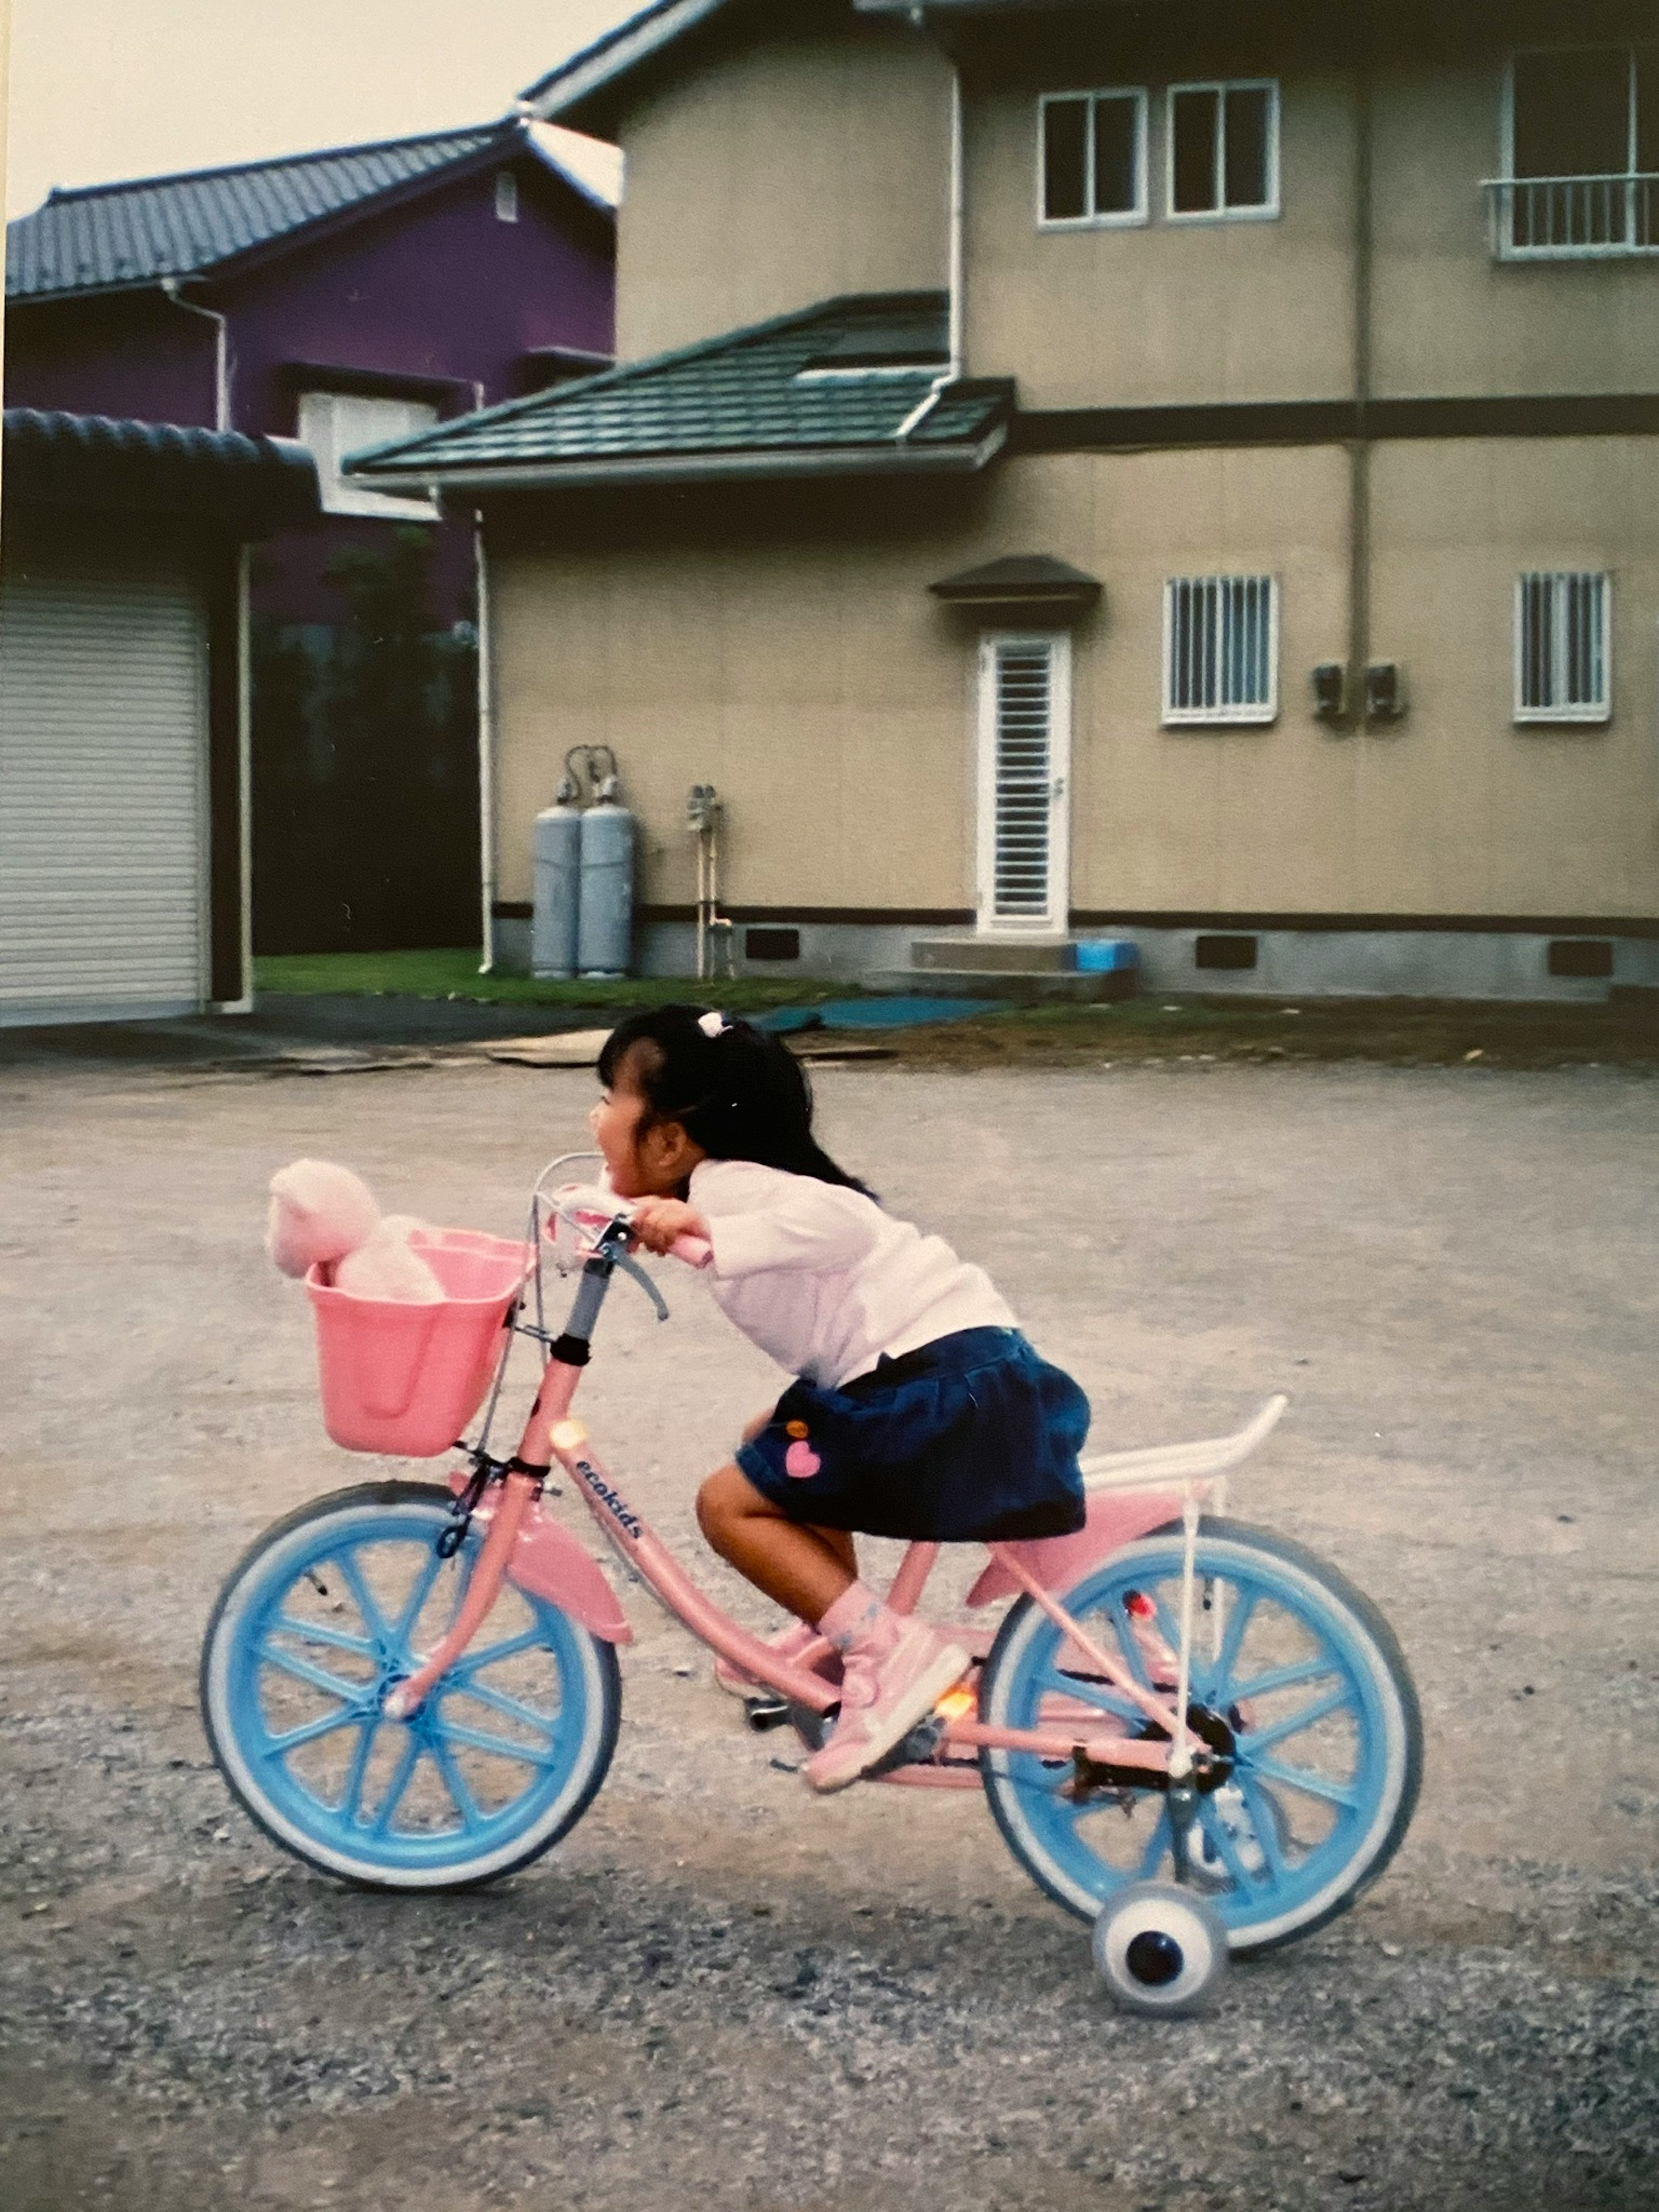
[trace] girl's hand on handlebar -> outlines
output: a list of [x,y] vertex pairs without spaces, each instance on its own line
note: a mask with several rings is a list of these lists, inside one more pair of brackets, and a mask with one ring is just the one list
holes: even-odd
[[667,1254],[680,1238],[693,1237],[707,1243],[712,1240],[708,1221],[695,1208],[676,1199],[648,1195],[633,1201],[629,1224],[632,1235],[653,1253]]

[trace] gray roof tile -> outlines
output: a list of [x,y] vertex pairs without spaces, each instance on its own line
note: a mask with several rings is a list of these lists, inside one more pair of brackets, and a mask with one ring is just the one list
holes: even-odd
[[[442,424],[426,433],[354,456],[349,471],[371,481],[392,476],[485,480],[493,472],[580,471],[586,479],[615,462],[635,477],[654,459],[679,473],[691,464],[746,457],[852,454],[886,447],[894,459],[937,460],[945,448],[978,446],[1001,426],[1012,403],[1006,380],[963,380],[947,387],[901,447],[896,434],[926,398],[945,366],[945,299],[940,293],[847,297]],[[876,365],[836,368],[848,359]]]
[[592,196],[513,119],[360,147],[330,149],[258,163],[54,191],[40,209],[7,226],[7,296],[17,300],[158,282],[161,277],[192,276],[450,167],[500,153],[533,152],[589,200]]

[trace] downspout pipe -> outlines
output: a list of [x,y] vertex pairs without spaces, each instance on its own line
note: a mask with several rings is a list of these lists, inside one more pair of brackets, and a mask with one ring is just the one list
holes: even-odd
[[182,294],[180,279],[175,276],[161,277],[160,289],[177,307],[212,322],[216,325],[215,381],[215,429],[226,432],[234,428],[231,419],[230,362],[227,314],[185,299]]
[[1369,416],[1373,377],[1374,143],[1373,48],[1369,10],[1362,10],[1357,29],[1355,60],[1352,270],[1352,378],[1356,433],[1350,445],[1349,555],[1348,727],[1365,727],[1365,672],[1371,651],[1371,445]]
[[481,975],[493,974],[495,963],[494,913],[496,884],[495,726],[489,585],[483,513],[476,515],[474,536],[477,611],[477,726],[482,941]]
[[[947,216],[947,366],[895,434],[898,441],[906,441],[936,407],[942,395],[963,373],[964,335],[963,293],[964,262],[964,172],[963,95],[960,68],[953,58],[951,63],[949,172]],[[910,21],[918,29],[924,27],[922,9],[913,9]]]

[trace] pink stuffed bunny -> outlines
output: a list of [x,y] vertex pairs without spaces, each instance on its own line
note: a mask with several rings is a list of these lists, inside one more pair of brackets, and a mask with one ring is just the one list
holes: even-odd
[[436,1273],[410,1244],[410,1236],[426,1225],[409,1215],[383,1216],[368,1187],[349,1170],[331,1163],[301,1158],[271,1179],[266,1246],[274,1263],[287,1275],[301,1278],[315,1265],[325,1282],[358,1297],[398,1302],[433,1303],[445,1295]]

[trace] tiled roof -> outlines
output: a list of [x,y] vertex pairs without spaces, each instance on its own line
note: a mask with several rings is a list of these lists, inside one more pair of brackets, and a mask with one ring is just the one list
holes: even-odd
[[1013,398],[1008,380],[958,380],[927,404],[945,366],[945,297],[931,293],[848,296],[465,417],[353,458],[348,471],[369,482],[417,481],[483,486],[514,480],[555,483],[894,468],[975,468],[1000,445]]
[[148,283],[197,275],[446,170],[532,151],[595,205],[600,202],[592,187],[570,176],[515,118],[471,128],[222,168],[54,191],[40,209],[7,226],[7,296],[14,300]]
[[311,518],[318,510],[318,486],[314,459],[305,447],[290,440],[52,411],[8,409],[3,416],[4,491],[8,501],[122,512],[188,514],[205,523],[229,523],[242,535],[257,535]]
[[555,67],[526,90],[521,98],[545,118],[563,118],[597,95],[604,95],[685,34],[723,11],[730,0],[652,0],[647,4]]

